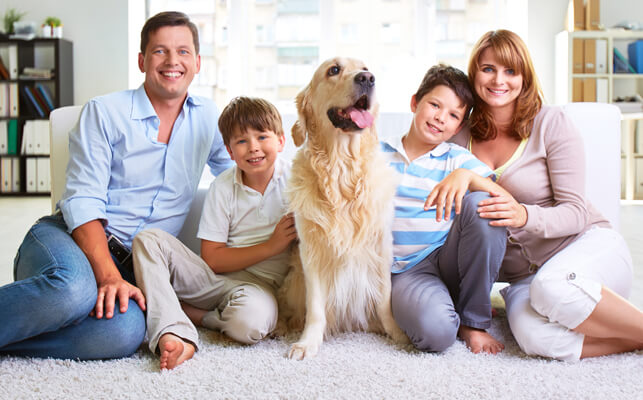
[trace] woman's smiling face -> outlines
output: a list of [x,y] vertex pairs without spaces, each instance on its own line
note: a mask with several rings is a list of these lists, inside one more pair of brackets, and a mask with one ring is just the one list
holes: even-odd
[[492,109],[496,109],[508,107],[514,107],[516,100],[521,92],[523,84],[523,78],[519,71],[501,64],[498,60],[492,48],[487,48],[480,54],[479,61],[479,66],[474,79],[474,88],[478,96]]

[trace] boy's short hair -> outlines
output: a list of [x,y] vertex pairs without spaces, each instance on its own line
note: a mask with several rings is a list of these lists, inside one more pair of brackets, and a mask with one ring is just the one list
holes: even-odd
[[281,116],[275,106],[269,102],[263,99],[240,96],[232,99],[222,112],[219,118],[218,125],[225,145],[228,147],[237,127],[240,132],[245,132],[250,128],[260,131],[272,131],[278,136],[284,136]]
[[443,64],[437,64],[430,68],[425,75],[415,95],[416,102],[419,103],[422,97],[439,85],[443,85],[448,87],[455,92],[456,96],[460,99],[465,107],[464,120],[468,119],[469,115],[474,103],[474,97],[466,74],[462,71],[454,67]]
[[145,55],[146,48],[149,42],[149,38],[150,34],[165,26],[186,26],[191,31],[196,54],[199,54],[199,36],[197,27],[189,18],[186,14],[176,11],[169,11],[167,12],[161,12],[149,18],[145,23],[141,31],[140,52]]

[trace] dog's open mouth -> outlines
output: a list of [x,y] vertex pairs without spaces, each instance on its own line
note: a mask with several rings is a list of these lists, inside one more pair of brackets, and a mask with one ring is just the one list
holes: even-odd
[[337,107],[334,107],[328,110],[327,114],[334,127],[347,131],[351,131],[360,130],[371,126],[373,122],[374,118],[368,110],[370,105],[370,99],[368,95],[364,94],[359,98],[355,104],[347,108],[342,109]]

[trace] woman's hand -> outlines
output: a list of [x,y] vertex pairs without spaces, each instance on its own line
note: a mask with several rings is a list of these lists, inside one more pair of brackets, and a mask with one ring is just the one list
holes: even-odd
[[494,192],[490,192],[491,198],[479,202],[477,210],[481,218],[493,219],[488,223],[493,226],[506,226],[516,228],[521,228],[526,224],[528,216],[526,208],[515,200],[511,195]]
[[435,204],[436,208],[436,221],[441,221],[444,209],[444,218],[448,222],[453,204],[455,201],[455,213],[460,214],[462,199],[468,190],[472,179],[477,175],[466,169],[460,168],[453,171],[439,183],[434,188],[426,199],[424,206],[425,211]]

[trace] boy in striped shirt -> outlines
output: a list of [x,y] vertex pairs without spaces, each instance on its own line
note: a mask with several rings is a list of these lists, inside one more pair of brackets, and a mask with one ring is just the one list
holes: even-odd
[[[462,128],[473,104],[473,95],[464,72],[450,66],[436,65],[427,72],[418,90],[411,100],[411,109],[414,114],[408,133],[383,141],[382,149],[390,164],[401,176],[395,198],[395,216],[393,224],[394,256],[392,283],[392,308],[395,319],[417,348],[424,351],[442,351],[449,347],[459,336],[473,352],[499,353],[505,346],[487,333],[491,320],[490,290],[498,275],[506,244],[506,228],[489,226],[488,221],[479,217],[476,211],[478,202],[490,196],[486,192],[501,193],[505,192],[489,178],[493,172],[466,149],[447,141]],[[435,187],[454,170],[449,179],[463,178],[462,192],[472,191],[456,202],[453,212],[451,202],[436,195]]]

